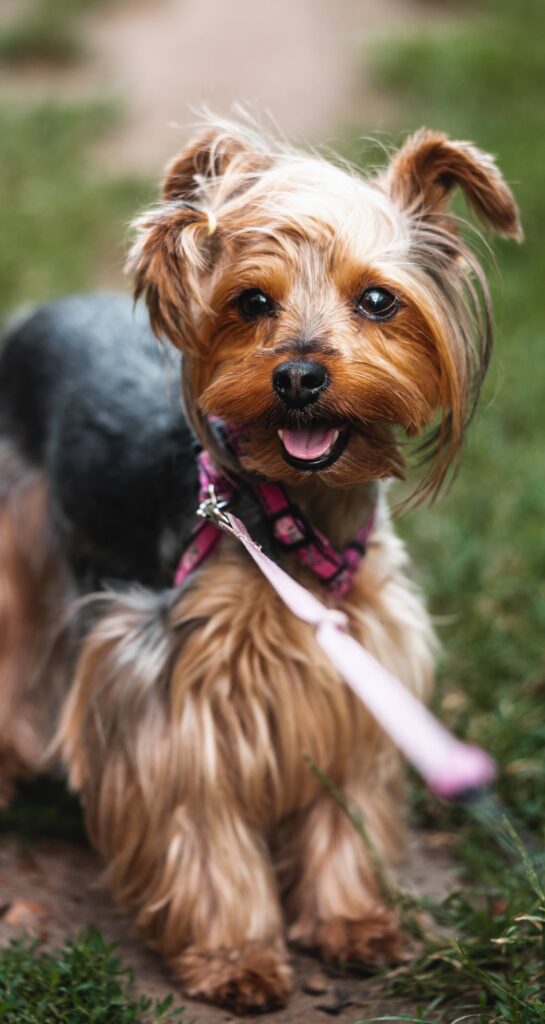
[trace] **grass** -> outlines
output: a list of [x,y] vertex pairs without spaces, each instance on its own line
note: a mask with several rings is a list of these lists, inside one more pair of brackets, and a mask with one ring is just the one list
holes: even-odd
[[0,968],[0,1021],[4,1024],[97,1024],[146,1024],[181,1021],[183,1009],[173,1009],[171,996],[159,1001],[135,994],[133,973],[123,966],[115,953],[115,945],[108,945],[96,930],[88,929],[59,949],[48,952],[42,950],[39,942],[24,938],[13,942],[1,951]]
[[[543,696],[545,692],[545,482],[543,475],[545,311],[545,194],[542,187],[545,164],[545,108],[542,101],[545,78],[545,8],[540,0],[482,2],[464,18],[459,29],[392,41],[379,54],[376,72],[382,87],[404,99],[403,129],[425,124],[474,141],[494,154],[518,197],[526,234],[524,247],[501,241],[495,247],[500,274],[490,268],[497,319],[497,347],[493,368],[457,481],[441,504],[401,521],[438,623],[446,653],[435,707],[454,730],[491,750],[501,766],[499,796],[538,856],[544,850],[545,780]],[[429,941],[415,963],[383,980],[386,991],[421,1005],[421,1019],[449,1022],[465,1013],[485,1024],[532,1024],[545,1021],[545,906],[542,866],[535,875],[519,849],[507,857],[495,842],[504,828],[499,812],[476,819],[440,804],[417,788],[414,814],[420,826],[450,831],[458,836],[457,853],[466,866],[466,887],[434,912],[459,940]]]
[[86,54],[86,49],[82,36],[80,22],[81,16],[94,9],[105,4],[106,0],[32,0],[27,4],[23,4],[23,12],[6,26],[0,34],[0,61],[13,66],[38,61],[48,64],[61,65],[73,62]]
[[101,177],[89,159],[90,148],[109,132],[114,131],[120,112],[105,103],[76,105],[46,103],[31,109],[10,109],[0,104],[0,234],[10,242],[0,247],[0,313],[4,313],[20,304],[83,288],[98,278],[120,278],[124,259],[124,244],[129,219],[149,195],[147,184],[130,177]]
[[541,883],[535,884],[535,874],[520,871],[520,864],[512,864],[508,870],[495,859],[492,851],[487,851],[488,867],[486,873],[472,872],[472,885],[453,893],[442,905],[423,904],[439,925],[448,930],[449,938],[425,934],[421,953],[408,965],[382,979],[383,993],[402,1003],[420,1004],[422,1017],[430,1021],[450,1021],[463,1014],[470,1014],[473,1021],[485,1023],[533,1024],[545,1019],[545,1008],[543,978],[545,899]]

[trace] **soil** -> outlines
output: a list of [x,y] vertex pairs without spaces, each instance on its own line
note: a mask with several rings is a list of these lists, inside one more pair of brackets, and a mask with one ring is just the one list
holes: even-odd
[[[130,921],[114,903],[108,891],[100,885],[100,863],[92,851],[82,846],[65,842],[41,842],[31,847],[21,845],[15,840],[5,840],[0,846],[0,945],[24,931],[42,938],[48,948],[61,945],[66,937],[91,924],[97,927],[108,942],[117,941],[123,961],[134,969],[139,991],[160,999],[173,991],[186,1008],[185,1020],[197,1024],[215,1024],[234,1020],[229,1012],[186,999],[168,976],[159,957],[147,949],[134,932]],[[334,1016],[342,1024],[390,1012],[406,1012],[414,1008],[385,1002],[380,996],[380,980],[329,970],[311,956],[293,955],[297,986],[287,1008],[266,1017],[270,1024],[305,1024]],[[409,860],[403,871],[403,886],[434,898],[444,897],[457,882],[457,872],[448,857],[449,837],[435,834],[414,840]]]

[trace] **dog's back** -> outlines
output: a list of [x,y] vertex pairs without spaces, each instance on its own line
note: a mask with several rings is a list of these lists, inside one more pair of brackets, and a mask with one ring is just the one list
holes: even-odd
[[191,435],[179,406],[179,360],[163,351],[151,334],[147,314],[126,296],[100,294],[62,299],[39,308],[9,329],[0,354],[0,433],[26,463],[44,472],[57,526],[78,579],[85,588],[99,584],[103,579],[139,582],[155,586],[168,586],[197,502],[197,479]]

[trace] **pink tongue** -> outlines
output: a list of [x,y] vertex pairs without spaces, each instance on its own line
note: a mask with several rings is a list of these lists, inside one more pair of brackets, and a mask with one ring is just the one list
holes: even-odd
[[299,459],[310,460],[318,458],[326,453],[331,446],[336,428],[323,425],[315,425],[296,429],[283,429],[282,434],[282,439],[284,446],[289,454]]

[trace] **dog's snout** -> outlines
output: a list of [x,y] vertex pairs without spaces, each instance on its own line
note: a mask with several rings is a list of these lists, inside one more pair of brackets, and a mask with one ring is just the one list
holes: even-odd
[[316,400],[321,392],[327,387],[329,380],[326,368],[318,362],[305,360],[296,360],[282,363],[274,370],[272,380],[274,389],[285,404],[294,409],[302,409]]

